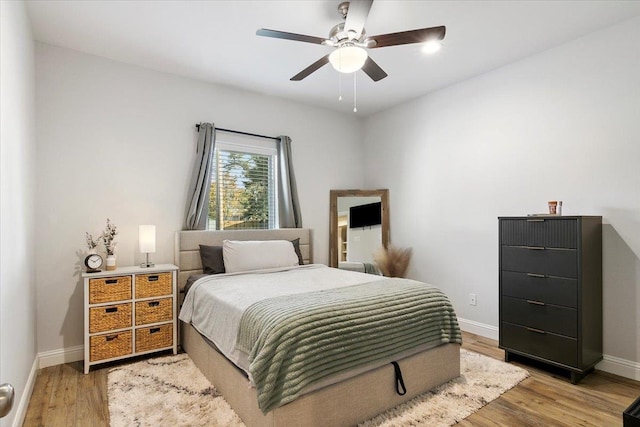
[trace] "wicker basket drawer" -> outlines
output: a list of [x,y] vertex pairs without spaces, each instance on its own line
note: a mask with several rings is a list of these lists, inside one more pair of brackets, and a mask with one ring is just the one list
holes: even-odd
[[137,329],[136,332],[136,352],[143,352],[156,349],[171,347],[173,344],[173,324],[171,323],[161,325]]
[[132,354],[132,334],[131,330],[112,334],[99,335],[90,337],[90,362]]
[[160,322],[165,321],[171,321],[173,317],[173,298],[165,298],[153,300],[149,300],[136,302],[136,313],[135,315],[136,319],[135,324],[140,325]]
[[89,303],[91,304],[115,301],[120,301],[130,299],[132,294],[131,287],[132,280],[130,276],[119,276],[117,277],[110,277],[91,279],[89,281]]
[[122,304],[89,308],[89,332],[94,333],[130,327],[132,320],[132,303],[126,303]]
[[166,273],[158,273],[152,274],[136,275],[136,289],[135,293],[136,298],[140,298],[160,296],[168,295],[172,294],[172,275],[171,271]]

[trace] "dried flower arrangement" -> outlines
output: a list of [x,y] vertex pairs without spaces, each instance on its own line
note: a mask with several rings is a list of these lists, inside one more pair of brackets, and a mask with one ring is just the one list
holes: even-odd
[[117,234],[117,226],[111,223],[109,218],[107,218],[107,224],[105,229],[102,233],[101,238],[105,246],[106,252],[107,250],[107,255],[114,255],[115,245],[116,247],[115,237]]
[[411,257],[413,251],[409,248],[403,249],[390,245],[386,248],[383,247],[375,254],[374,259],[378,267],[385,277],[405,277]]

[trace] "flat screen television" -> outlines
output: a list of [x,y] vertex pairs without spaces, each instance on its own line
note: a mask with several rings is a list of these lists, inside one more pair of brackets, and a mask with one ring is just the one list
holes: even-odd
[[382,209],[381,202],[374,203],[350,207],[349,216],[349,228],[359,228],[369,226],[377,225],[381,224],[381,213]]

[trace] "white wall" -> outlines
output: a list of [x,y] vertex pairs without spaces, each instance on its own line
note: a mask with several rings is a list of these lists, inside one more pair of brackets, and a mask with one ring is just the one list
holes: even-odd
[[9,382],[15,387],[16,393],[14,408],[7,417],[0,420],[0,426],[21,425],[24,413],[30,392],[29,386],[36,356],[36,287],[34,261],[35,177],[35,107],[34,44],[24,2],[1,1],[0,6],[0,53],[0,91],[2,95],[0,102],[0,229],[1,242],[0,247],[0,383]]
[[315,262],[326,263],[328,258],[329,192],[331,188],[362,188],[361,124],[351,117],[259,94],[178,77],[43,44],[36,44],[36,63],[38,168],[37,276],[38,292],[38,351],[49,351],[81,345],[83,330],[82,284],[79,276],[84,255],[84,231],[100,233],[108,216],[119,228],[117,252],[119,265],[139,264],[144,256],[137,251],[137,228],[139,224],[155,224],[157,228],[157,253],[152,256],[154,263],[173,262],[173,237],[182,226],[196,138],[195,122],[214,121],[217,126],[268,135],[289,135],[293,142],[292,151],[304,226],[313,229]]
[[[627,361],[640,362],[640,153],[640,17],[461,83],[366,119],[365,126],[365,188],[390,188],[391,234],[393,243],[414,248],[409,276],[438,285],[450,295],[460,317],[494,327],[498,327],[498,264],[497,217],[546,211],[546,200],[564,200],[564,214],[602,215],[604,222],[604,353]],[[468,293],[477,293],[477,307],[468,305]]]

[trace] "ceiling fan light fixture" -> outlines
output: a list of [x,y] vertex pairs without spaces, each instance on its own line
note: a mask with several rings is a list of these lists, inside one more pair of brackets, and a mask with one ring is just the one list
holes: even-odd
[[422,47],[422,52],[426,54],[433,54],[437,52],[442,48],[441,43],[437,40],[432,40],[425,42]]
[[366,50],[357,46],[350,45],[341,47],[333,51],[329,56],[329,61],[334,68],[336,70],[342,73],[352,73],[362,68],[368,57]]

